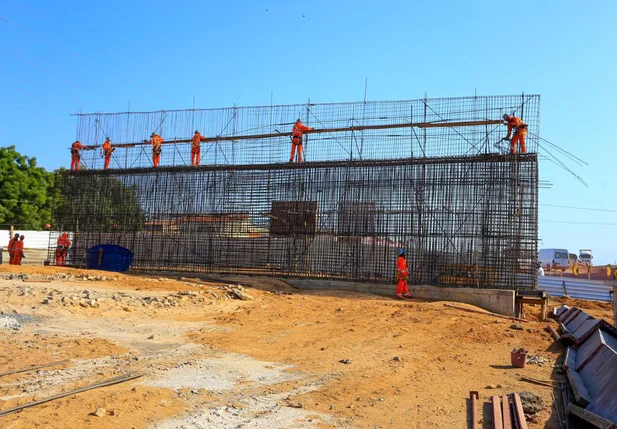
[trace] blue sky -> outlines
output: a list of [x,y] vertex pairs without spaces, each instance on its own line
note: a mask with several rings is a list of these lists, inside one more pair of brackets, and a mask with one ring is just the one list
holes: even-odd
[[191,108],[194,95],[197,108],[269,104],[272,91],[275,104],[352,101],[363,99],[365,82],[368,78],[368,100],[414,99],[428,97],[531,93],[541,93],[541,136],[589,162],[588,168],[571,164],[590,186],[586,188],[564,171],[545,161],[540,168],[541,179],[553,182],[552,188],[540,191],[540,247],[564,247],[575,253],[581,248],[593,248],[596,264],[617,261],[617,188],[613,174],[617,154],[614,149],[615,100],[617,96],[617,1],[605,0],[584,3],[572,0],[502,2],[328,1],[153,1],[109,1],[104,2],[3,0],[0,15],[0,146],[15,145],[20,152],[37,158],[40,164],[51,170],[69,163],[67,147],[75,139],[76,120],[68,115],[77,111],[125,112],[130,102],[132,111]]

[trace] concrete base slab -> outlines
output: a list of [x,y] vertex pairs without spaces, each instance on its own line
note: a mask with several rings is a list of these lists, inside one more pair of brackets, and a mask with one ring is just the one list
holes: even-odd
[[[409,287],[410,294],[415,298],[461,302],[478,306],[489,311],[509,316],[516,317],[515,310],[515,291],[511,290],[464,288],[453,288],[424,285],[415,285]],[[395,296],[396,285],[390,285],[350,282],[301,279],[284,279],[285,282],[299,289],[316,290],[342,290],[386,296]]]

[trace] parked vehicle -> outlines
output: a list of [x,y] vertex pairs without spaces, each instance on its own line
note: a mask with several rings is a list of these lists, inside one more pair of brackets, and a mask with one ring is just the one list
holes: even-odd
[[591,249],[580,249],[579,252],[579,258],[581,262],[586,263],[592,264],[593,260],[592,251]]
[[552,269],[559,269],[564,270],[569,267],[569,253],[567,249],[553,248],[549,248],[545,249],[540,249],[538,255],[538,260],[545,269],[545,271],[549,271]]
[[569,253],[569,261],[573,263],[579,262],[579,260],[576,254],[572,253]]

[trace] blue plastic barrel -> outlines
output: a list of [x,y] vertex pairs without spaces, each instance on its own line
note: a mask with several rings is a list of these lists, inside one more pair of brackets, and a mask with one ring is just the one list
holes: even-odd
[[133,259],[133,254],[130,250],[120,246],[108,244],[103,244],[94,246],[86,251],[86,264],[88,269],[94,269],[118,272],[122,272],[128,270]]

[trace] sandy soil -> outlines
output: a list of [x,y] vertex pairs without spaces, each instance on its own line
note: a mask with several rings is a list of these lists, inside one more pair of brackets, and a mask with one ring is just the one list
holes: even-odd
[[[443,302],[399,301],[357,293],[298,291],[275,279],[251,280],[252,287],[243,288],[254,299],[236,300],[227,283],[53,268],[0,266],[0,317],[16,323],[0,325],[0,372],[68,359],[58,366],[0,377],[0,410],[69,390],[124,373],[144,373],[138,380],[73,395],[0,418],[1,428],[50,428],[276,428],[462,428],[467,426],[469,390],[479,390],[485,428],[490,427],[489,396],[527,390],[540,395],[548,406],[529,423],[530,428],[559,427],[550,407],[551,388],[520,382],[520,374],[540,379],[558,379],[563,350],[543,329],[554,322],[538,322],[539,309],[530,308],[522,330],[513,329],[509,320],[447,308]],[[530,365],[521,370],[510,366],[510,351],[519,346],[550,360],[542,366]],[[586,308],[594,315],[610,318],[612,310],[608,304],[558,300]],[[97,407],[106,409],[96,416]]]

